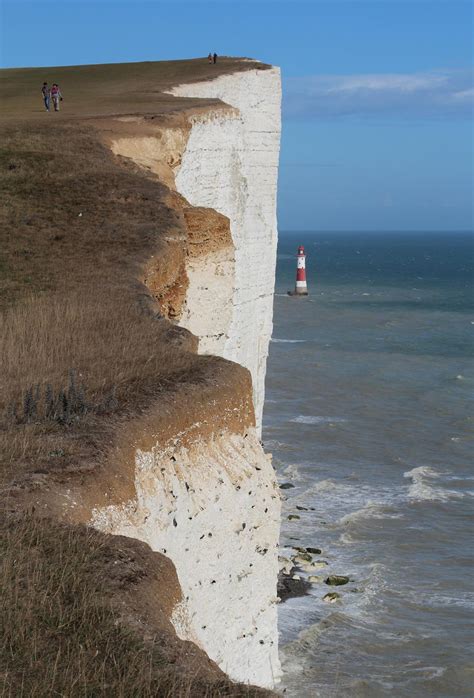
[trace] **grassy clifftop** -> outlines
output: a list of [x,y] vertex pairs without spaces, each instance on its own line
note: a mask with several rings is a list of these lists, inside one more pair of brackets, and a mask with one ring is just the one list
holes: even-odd
[[188,106],[206,104],[208,101],[177,98],[165,94],[172,86],[182,83],[210,80],[220,75],[252,69],[265,69],[271,66],[259,62],[221,56],[216,64],[209,64],[206,58],[177,61],[34,68],[8,69],[0,70],[0,120],[32,119],[41,115],[44,111],[41,99],[41,87],[44,81],[58,83],[64,95],[64,118],[70,118],[127,114],[163,114],[180,110]]
[[[163,415],[191,412],[193,403],[207,404],[215,390],[243,396],[249,391],[248,372],[221,359],[196,355],[194,337],[173,325],[162,313],[161,295],[181,281],[176,273],[186,252],[185,201],[155,177],[112,155],[96,122],[130,114],[158,120],[202,104],[202,100],[184,100],[162,93],[175,83],[209,79],[219,74],[265,65],[224,58],[215,66],[202,59],[179,62],[7,70],[1,72],[0,181],[2,192],[0,244],[0,466],[4,589],[2,655],[2,696],[128,696],[245,696],[268,695],[262,690],[231,684],[198,647],[178,640],[169,621],[169,613],[180,594],[173,563],[137,541],[104,535],[72,522],[67,514],[67,493],[87,482],[114,483],[116,496],[127,496],[133,489],[132,465],[117,473],[117,450],[127,431],[139,430],[143,422],[163,423]],[[43,80],[59,82],[66,98],[59,114],[43,112],[40,90]],[[144,284],[144,270],[152,256],[156,262],[154,292]],[[241,419],[252,420],[251,408]]]

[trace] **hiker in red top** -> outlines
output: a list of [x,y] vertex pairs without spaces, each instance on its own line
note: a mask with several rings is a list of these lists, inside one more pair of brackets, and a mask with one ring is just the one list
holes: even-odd
[[53,83],[52,87],[51,88],[51,96],[53,103],[54,107],[54,111],[59,111],[59,102],[63,100],[59,87],[57,83]]

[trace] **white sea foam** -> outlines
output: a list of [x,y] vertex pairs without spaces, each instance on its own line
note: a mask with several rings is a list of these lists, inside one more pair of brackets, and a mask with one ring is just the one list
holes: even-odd
[[295,481],[300,481],[302,478],[298,468],[295,464],[290,464],[285,467],[282,473],[285,479],[289,479]]
[[292,344],[299,343],[303,343],[307,340],[295,339],[271,338],[271,342],[274,343],[285,343]]
[[[339,527],[360,520],[370,518],[400,518],[404,515],[395,509],[404,499],[404,492],[402,488],[386,487],[373,487],[356,483],[336,481],[332,479],[324,479],[310,485],[305,491],[298,494],[291,499],[292,504],[311,505],[318,505],[318,509],[331,526]],[[322,511],[320,504],[322,495],[324,495],[324,506]]]
[[359,542],[358,538],[353,536],[350,532],[345,532],[340,535],[339,539],[339,543],[345,546],[351,546]]
[[320,494],[321,492],[325,492],[336,489],[342,487],[337,483],[330,479],[326,479],[317,482],[311,485],[300,497],[309,500],[313,494]]
[[426,666],[410,670],[413,672],[417,672],[423,674],[423,679],[434,679],[442,677],[446,671],[446,667]]
[[462,498],[465,494],[457,491],[450,490],[434,485],[434,482],[444,476],[448,475],[448,473],[439,472],[428,466],[420,466],[404,473],[404,477],[412,480],[412,484],[408,487],[408,498],[419,501],[447,501],[453,498]]
[[290,420],[291,422],[309,425],[341,423],[347,422],[345,418],[336,417],[322,416],[300,415]]
[[426,603],[431,606],[464,608],[470,610],[474,610],[474,594],[457,590],[455,595],[433,594],[424,599]]
[[402,518],[403,515],[394,511],[389,510],[386,505],[372,501],[368,501],[362,509],[358,509],[343,516],[339,519],[338,523],[346,526],[355,523],[368,519],[384,519],[389,518],[391,519]]
[[276,439],[268,439],[264,441],[264,448],[270,450],[270,453],[273,449],[288,452],[294,451],[295,447],[285,442],[282,442]]
[[474,593],[456,588],[449,593],[438,592],[425,589],[421,597],[418,590],[404,590],[404,597],[407,602],[416,606],[428,607],[433,608],[439,607],[444,608],[463,608],[469,610],[474,610]]

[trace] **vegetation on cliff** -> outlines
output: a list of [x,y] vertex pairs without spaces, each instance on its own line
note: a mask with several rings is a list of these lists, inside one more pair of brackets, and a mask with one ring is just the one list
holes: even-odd
[[[72,489],[89,480],[93,487],[116,467],[119,434],[151,413],[163,415],[183,391],[188,402],[212,390],[228,363],[220,359],[195,355],[195,339],[163,318],[163,296],[176,291],[176,270],[186,252],[186,227],[179,197],[153,177],[111,154],[91,117],[105,119],[116,114],[143,113],[157,117],[189,106],[192,101],[163,96],[160,90],[178,80],[212,78],[213,65],[192,61],[176,63],[53,69],[72,105],[65,114],[40,115],[39,82],[42,70],[3,71],[5,113],[1,124],[0,179],[3,197],[0,234],[0,476],[2,483],[3,608],[2,695],[235,696],[265,695],[263,690],[233,685],[197,646],[177,640],[168,617],[180,594],[173,563],[137,541],[102,534],[80,525],[80,513],[68,516],[68,498]],[[153,294],[143,282],[149,258],[156,258]],[[247,64],[221,61],[220,71],[245,69]],[[116,487],[123,493],[134,486],[130,473]],[[234,371],[236,382],[245,374]]]

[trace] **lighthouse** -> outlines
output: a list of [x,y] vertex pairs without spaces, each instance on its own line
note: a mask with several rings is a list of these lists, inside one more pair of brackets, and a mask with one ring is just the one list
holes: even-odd
[[308,295],[306,276],[305,261],[306,257],[305,253],[304,246],[300,245],[298,248],[297,260],[296,283],[294,292],[289,292],[290,295],[304,296]]

